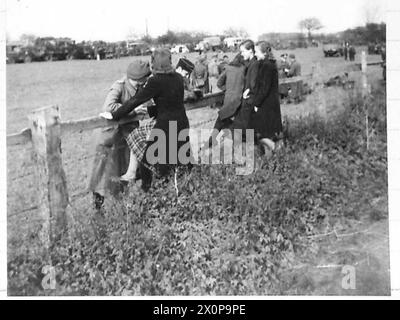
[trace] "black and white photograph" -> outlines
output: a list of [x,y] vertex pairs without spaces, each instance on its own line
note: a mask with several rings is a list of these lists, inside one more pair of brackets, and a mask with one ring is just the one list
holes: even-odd
[[4,25],[5,117],[5,149],[6,257],[7,297],[229,297],[315,296],[389,297],[393,294],[389,231],[388,136],[386,57],[388,1],[372,0],[315,0],[147,1],[134,0],[94,1],[6,0]]

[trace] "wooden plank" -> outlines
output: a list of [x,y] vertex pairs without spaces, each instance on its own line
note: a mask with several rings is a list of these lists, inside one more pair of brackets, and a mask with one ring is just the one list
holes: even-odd
[[29,116],[31,130],[32,134],[33,158],[36,177],[40,218],[42,227],[39,233],[39,237],[44,247],[48,250],[67,228],[67,222],[66,211],[68,204],[68,197],[66,177],[65,173],[63,169],[61,153],[61,129],[59,111],[58,106],[52,106],[33,111]]
[[29,143],[31,140],[31,129],[29,128],[25,128],[19,133],[8,135],[7,136],[7,146],[18,145]]

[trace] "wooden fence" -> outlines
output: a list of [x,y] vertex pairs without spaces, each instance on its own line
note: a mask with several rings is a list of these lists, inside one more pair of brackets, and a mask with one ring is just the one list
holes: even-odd
[[[19,133],[7,135],[7,146],[32,144],[35,182],[38,194],[38,206],[42,227],[39,236],[46,248],[67,229],[66,211],[69,203],[66,175],[62,163],[62,136],[99,128],[114,127],[124,123],[143,119],[143,117],[135,117],[117,121],[109,121],[99,117],[94,117],[78,120],[66,121],[62,122],[60,118],[60,110],[58,106],[50,106],[35,110],[28,115],[30,126]],[[187,111],[208,106],[223,102],[224,92],[206,94],[202,99],[192,102],[185,102],[185,107]],[[301,77],[280,80],[280,84],[292,84],[299,81],[320,80],[320,75],[312,74]],[[366,61],[365,54],[363,54],[362,70],[363,74],[362,83],[366,87]],[[321,72],[319,65],[315,69],[317,73]],[[377,65],[381,62],[367,64],[370,65]]]

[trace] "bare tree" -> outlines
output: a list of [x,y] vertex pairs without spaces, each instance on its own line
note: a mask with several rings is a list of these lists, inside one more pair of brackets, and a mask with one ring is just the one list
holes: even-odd
[[299,22],[299,27],[302,31],[305,29],[307,30],[308,34],[308,39],[311,40],[311,32],[314,31],[321,29],[323,26],[319,20],[318,18],[312,17],[311,18],[307,18]]

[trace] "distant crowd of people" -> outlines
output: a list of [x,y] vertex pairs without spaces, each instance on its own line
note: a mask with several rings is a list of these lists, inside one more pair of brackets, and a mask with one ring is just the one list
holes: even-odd
[[[182,163],[179,158],[173,161],[169,145],[172,141],[178,148],[189,141],[189,134],[183,139],[170,130],[170,122],[175,122],[178,133],[190,127],[184,105],[184,100],[197,99],[216,88],[225,92],[223,104],[215,121],[213,133],[199,150],[204,151],[216,144],[217,133],[223,129],[242,129],[243,134],[247,129],[254,129],[254,138],[262,153],[269,155],[280,146],[282,137],[282,126],[278,77],[293,77],[301,75],[301,68],[294,55],[283,57],[277,62],[268,43],[264,41],[256,43],[247,39],[240,46],[240,52],[230,62],[227,55],[223,56],[222,60],[218,60],[218,56],[212,56],[210,61],[206,63],[205,56],[201,55],[194,63],[186,58],[181,58],[173,68],[170,50],[158,49],[153,52],[150,64],[140,60],[132,62],[128,67],[126,76],[113,84],[107,96],[101,116],[109,120],[120,120],[128,116],[149,114],[150,119],[140,126],[138,121],[118,125],[118,128],[97,129],[96,152],[88,188],[93,194],[96,209],[102,209],[105,193],[119,194],[124,186],[121,182],[142,179],[142,190],[149,191],[153,176],[165,177],[177,166],[191,167],[190,163]],[[167,155],[165,163],[153,163],[145,156],[155,142],[152,135],[156,128],[165,133]],[[186,156],[191,157],[190,147]]]

